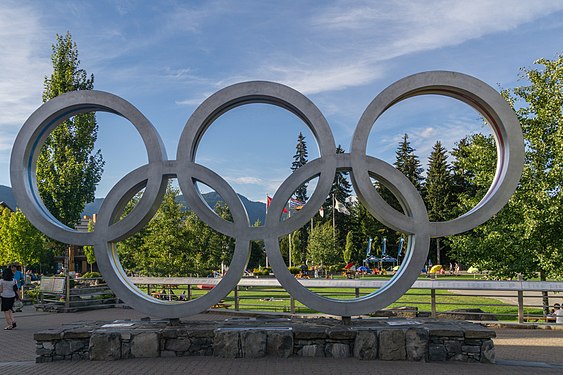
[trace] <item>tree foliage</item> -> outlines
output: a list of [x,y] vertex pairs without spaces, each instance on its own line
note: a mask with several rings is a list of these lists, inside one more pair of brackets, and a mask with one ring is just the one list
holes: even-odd
[[351,261],[354,245],[353,237],[353,233],[354,232],[350,231],[347,233],[346,240],[345,249],[343,253],[343,259],[345,263],[347,263]]
[[[298,138],[296,146],[296,152],[293,157],[293,161],[291,166],[291,170],[294,171],[303,166],[308,162],[308,156],[307,145],[304,137],[300,131]],[[307,193],[307,182],[298,187],[294,194],[296,199],[303,202],[306,202],[308,198]]]
[[[446,150],[442,145],[440,141],[437,141],[434,146],[429,158],[427,174],[425,185],[425,201],[427,208],[430,221],[445,221],[451,217],[452,200],[451,195],[452,187],[452,180],[449,166],[447,160],[447,155]],[[441,264],[441,253],[442,247],[440,239],[436,238],[432,242],[435,246],[435,256],[436,264]]]
[[[150,276],[170,276],[207,275],[214,270],[220,270],[222,264],[228,266],[232,258],[235,246],[235,240],[215,231],[198,218],[192,211],[186,211],[182,204],[177,201],[179,191],[169,184],[162,203],[157,212],[144,229],[118,244],[118,252],[122,265],[128,272]],[[250,245],[254,255],[254,262],[259,263],[264,254],[262,242],[256,241]],[[232,217],[228,208],[224,203],[218,202],[214,211],[225,220],[232,221]],[[124,215],[130,212],[140,200],[141,194],[137,194],[127,205]]]
[[[561,189],[563,182],[563,131],[561,127],[563,120],[563,54],[553,61],[544,59],[538,60],[536,68],[523,69],[523,78],[527,80],[528,84],[503,92],[516,110],[524,134],[526,150],[526,161],[520,185],[506,207],[492,219],[467,234],[451,238],[453,250],[462,260],[476,264],[500,277],[513,277],[520,272],[525,277],[533,277],[539,272],[542,277],[561,277],[563,273],[563,246],[561,213],[563,208],[563,193]],[[495,162],[492,137],[476,136],[471,138],[458,150],[455,168],[468,171],[466,184],[473,186],[474,196],[461,194],[458,200],[461,211],[469,209],[482,197],[492,181]]]
[[[85,204],[94,200],[95,188],[101,178],[104,164],[100,149],[94,152],[95,142],[97,138],[98,127],[93,113],[79,114],[61,123],[52,131],[41,150],[37,163],[37,174],[38,190],[48,210],[65,225],[73,227],[80,222],[80,215],[84,208]],[[72,40],[70,32],[63,36],[57,34],[57,39],[51,58],[53,65],[53,72],[50,77],[45,77],[43,97],[43,102],[67,92],[81,90],[93,90],[94,76],[88,77],[85,71],[79,68],[80,63],[76,44]]]
[[[93,246],[84,246],[83,249],[84,255],[85,253],[87,263],[92,267],[92,266],[96,261],[95,253],[94,248]],[[93,220],[90,219],[88,222],[88,232],[90,232],[94,231],[94,224]]]
[[334,245],[334,231],[332,227],[332,224],[328,222],[314,227],[309,237],[309,241],[307,247],[307,258],[311,261],[313,265],[333,265],[342,261],[341,252],[337,251]]
[[0,264],[6,264],[18,262],[25,266],[37,264],[41,261],[41,257],[44,246],[44,236],[26,219],[24,215],[19,209],[14,212],[7,208],[1,211],[0,220]]

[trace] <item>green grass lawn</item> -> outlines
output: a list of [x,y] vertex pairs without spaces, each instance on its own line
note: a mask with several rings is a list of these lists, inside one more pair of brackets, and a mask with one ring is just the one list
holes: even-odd
[[[499,320],[508,321],[517,321],[517,308],[494,298],[473,296],[457,296],[447,291],[437,290],[436,295],[437,306],[436,310],[440,312],[456,309],[479,308],[485,312],[495,314]],[[239,291],[239,310],[247,310],[275,312],[290,312],[290,296],[284,289],[268,287],[241,287]],[[388,307],[395,308],[403,306],[417,307],[419,311],[431,312],[431,300],[430,289],[412,289]],[[327,298],[331,298],[343,300],[355,298],[355,288],[311,288],[312,291]],[[316,313],[312,310],[298,301],[295,301],[295,308],[297,313]],[[231,305],[228,309],[234,309],[234,292],[231,292],[224,300],[225,304]],[[525,315],[541,315],[542,309],[525,308]],[[196,298],[208,292],[192,287],[192,298]],[[173,290],[175,295],[179,295],[182,291],[187,289],[184,285]],[[374,290],[360,289],[360,296],[364,296]],[[452,276],[457,278],[462,276]]]

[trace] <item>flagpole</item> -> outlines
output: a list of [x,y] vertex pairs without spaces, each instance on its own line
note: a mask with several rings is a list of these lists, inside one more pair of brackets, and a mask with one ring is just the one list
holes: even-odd
[[[289,263],[289,267],[292,267],[292,232],[290,232],[288,236],[288,246],[289,252],[288,257]],[[288,219],[290,218],[291,214],[291,210],[288,210]]]
[[313,228],[313,217],[311,217],[311,222],[310,220],[311,227],[310,228],[312,234]]
[[333,205],[332,209],[333,213],[332,217],[333,221],[333,237],[335,234],[335,196],[336,195],[332,194],[332,201]]
[[[266,202],[267,202],[266,205],[266,215],[267,217],[268,209],[268,199],[269,197],[267,193],[266,195],[266,199],[267,197]],[[266,251],[265,264],[265,268],[268,268],[268,256]]]

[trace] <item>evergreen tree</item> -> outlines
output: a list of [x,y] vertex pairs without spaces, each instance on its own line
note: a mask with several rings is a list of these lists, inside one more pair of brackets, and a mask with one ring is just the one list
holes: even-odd
[[[291,170],[294,171],[303,166],[308,162],[308,155],[306,142],[304,137],[300,131],[296,147],[296,152],[293,159]],[[306,202],[308,198],[307,193],[307,183],[303,183],[294,193],[296,199],[303,202]]]
[[[451,200],[450,193],[452,189],[452,181],[450,173],[450,169],[447,160],[446,150],[442,145],[438,140],[433,147],[432,152],[429,157],[428,170],[425,187],[426,191],[425,199],[430,221],[444,221],[450,218],[451,212]],[[441,248],[440,239],[436,237],[433,241],[436,247],[436,264],[441,264]]]
[[[350,210],[350,204],[348,201],[352,191],[351,184],[348,179],[349,173],[345,171],[336,171],[335,177],[332,184],[330,193],[323,205],[324,214],[323,222],[334,222],[336,231],[343,234],[348,233],[351,228],[352,223],[352,219],[351,215],[345,215],[336,211],[333,206],[335,199],[346,206]],[[336,237],[336,244],[337,248],[344,248],[345,244],[345,238],[340,236]],[[336,154],[342,154],[346,151],[339,145],[336,150]]]
[[[65,225],[73,227],[80,222],[80,216],[86,203],[94,201],[95,195],[95,189],[101,178],[104,164],[100,149],[94,153],[94,147],[97,136],[98,127],[93,112],[74,116],[57,126],[47,139],[41,150],[37,163],[37,177],[38,189],[45,205],[51,213]],[[79,68],[78,50],[69,33],[63,36],[57,35],[57,41],[53,48],[53,53],[51,57],[53,65],[53,72],[50,77],[45,77],[43,97],[44,102],[64,93],[72,91],[93,89],[94,76],[88,77],[85,71]]]
[[[423,169],[418,157],[415,153],[415,149],[411,146],[407,134],[405,133],[401,142],[400,142],[396,152],[396,159],[394,166],[409,179],[416,189],[422,194],[422,189],[423,177],[422,175]],[[396,257],[401,234],[390,229],[381,224],[381,236],[387,238],[387,245],[391,256]],[[390,190],[378,181],[375,185],[380,195],[387,203],[400,212],[404,212],[399,201]]]
[[411,147],[410,142],[408,139],[408,135],[405,133],[402,141],[399,146],[398,150],[396,152],[396,162],[394,163],[395,167],[405,175],[411,182],[419,192],[421,192],[423,179],[422,175],[423,169],[418,157],[415,154],[415,149]]
[[349,263],[352,257],[353,249],[354,245],[353,238],[353,232],[349,231],[346,237],[346,240],[345,249],[343,253],[343,258],[345,263]]

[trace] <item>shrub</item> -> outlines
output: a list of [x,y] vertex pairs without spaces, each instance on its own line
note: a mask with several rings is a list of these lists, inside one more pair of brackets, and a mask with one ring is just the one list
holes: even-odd
[[87,272],[82,275],[82,278],[86,279],[89,278],[101,278],[101,273],[97,272]]
[[292,266],[294,267],[288,267],[289,272],[293,275],[299,274],[301,272],[301,268],[296,266]]

